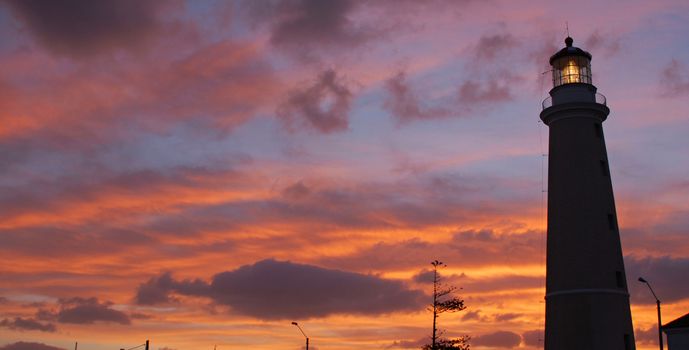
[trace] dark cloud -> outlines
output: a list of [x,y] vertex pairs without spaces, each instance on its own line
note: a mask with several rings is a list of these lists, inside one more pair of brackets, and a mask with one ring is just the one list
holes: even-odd
[[132,319],[149,319],[154,318],[154,316],[150,314],[138,313],[134,312],[136,313],[132,313],[128,316]]
[[605,56],[609,56],[613,55],[619,51],[621,47],[621,43],[619,38],[615,36],[611,35],[603,35],[596,29],[590,36],[586,38],[581,48],[587,51],[594,52],[602,52]]
[[[565,46],[564,43],[560,37],[555,38],[553,35],[544,36],[535,41],[539,44],[528,51],[526,56],[529,62],[533,62],[541,72],[552,69],[549,63],[549,57],[550,57]],[[542,74],[541,79],[550,80],[548,74]]]
[[209,286],[206,282],[199,279],[178,281],[174,280],[170,272],[166,272],[159,276],[153,277],[139,286],[135,299],[137,303],[144,305],[150,305],[170,302],[176,300],[169,293],[173,291],[179,294],[188,295],[208,296],[210,292]]
[[418,283],[429,284],[434,282],[434,271],[430,269],[425,269],[417,273],[413,278],[413,280]]
[[662,69],[660,76],[660,85],[663,94],[671,97],[684,95],[689,93],[689,68],[686,63],[674,59]]
[[535,347],[541,348],[543,344],[544,335],[544,331],[542,330],[529,330],[531,331],[527,331],[522,334],[522,338],[525,345]]
[[495,321],[500,322],[504,322],[513,320],[522,316],[523,316],[523,314],[517,313],[506,313],[502,314],[498,314],[494,315],[494,317]]
[[462,320],[464,321],[475,320],[479,320],[482,318],[480,314],[481,311],[479,310],[475,310],[473,311],[468,311],[462,316]]
[[282,192],[283,196],[288,199],[292,199],[297,200],[305,197],[309,195],[311,191],[308,186],[307,186],[301,181],[298,182],[285,188]]
[[199,280],[175,281],[166,274],[152,279],[140,286],[137,301],[141,304],[151,304],[171,300],[163,293],[173,293],[211,298],[216,303],[230,306],[234,312],[262,319],[301,319],[313,317],[322,317],[332,314],[366,314],[373,315],[406,310],[417,310],[423,306],[423,293],[408,289],[402,282],[383,279],[375,276],[322,268],[314,266],[269,260],[264,260],[251,265],[246,265],[234,270],[216,274],[209,285]]
[[462,83],[458,92],[458,99],[460,103],[471,105],[472,104],[490,104],[512,100],[512,96],[508,84],[501,82],[496,79],[491,79],[484,81],[468,80]]
[[385,87],[388,94],[384,102],[383,107],[391,113],[399,122],[405,122],[417,119],[423,119],[447,117],[450,113],[447,109],[438,107],[430,108],[423,106],[418,97],[409,85],[405,71],[401,71],[385,82]]
[[631,296],[632,303],[653,303],[655,302],[647,286],[637,281],[638,277],[643,277],[650,283],[659,299],[665,302],[673,302],[689,298],[689,266],[689,258],[657,257],[646,257],[626,256],[625,261],[626,273],[629,285],[628,285]]
[[55,332],[56,328],[54,324],[48,323],[42,323],[34,319],[30,318],[25,318],[17,317],[13,319],[4,319],[0,321],[0,327],[3,327],[15,330],[34,330],[46,332]]
[[634,337],[635,342],[640,343],[638,344],[655,345],[658,343],[658,331],[657,327],[650,327],[646,329],[637,328],[634,332]]
[[251,1],[245,2],[251,16],[259,24],[267,24],[270,29],[270,42],[277,47],[287,49],[291,52],[300,56],[309,55],[311,50],[332,47],[351,47],[360,45],[376,35],[374,29],[370,27],[352,20],[352,13],[364,3],[359,1],[347,0],[336,0],[330,1],[310,0],[278,1]]
[[43,343],[29,342],[25,342],[21,341],[14,343],[5,345],[0,348],[0,350],[64,350],[66,349],[53,346],[47,345]]
[[81,324],[92,324],[96,322],[115,323],[125,325],[129,325],[131,321],[128,315],[123,312],[110,308],[114,304],[110,302],[101,302],[96,298],[89,298],[73,297],[75,298],[61,299],[58,302],[60,306],[57,312],[41,310],[36,314],[39,319],[53,319],[60,323]]
[[150,39],[161,32],[162,24],[159,18],[160,8],[171,3],[152,0],[104,0],[100,1],[78,0],[47,1],[43,0],[8,0],[11,9],[25,24],[34,37],[43,45],[53,52],[75,56],[89,55],[119,49],[138,49],[149,43]]
[[479,346],[493,347],[500,348],[513,348],[517,347],[521,343],[521,339],[520,335],[513,332],[507,331],[498,331],[496,332],[482,335],[472,338],[472,345]]
[[512,47],[516,46],[516,39],[510,34],[496,34],[494,35],[490,35],[482,36],[475,48],[476,52],[477,60],[492,60]]
[[428,343],[428,338],[422,338],[417,340],[403,340],[395,341],[391,344],[385,346],[385,349],[418,349],[422,347]]
[[291,91],[286,101],[279,106],[277,113],[287,124],[299,123],[324,133],[332,133],[346,130],[348,126],[348,115],[351,107],[352,93],[346,83],[339,78],[334,70],[331,69],[321,72],[312,85]]

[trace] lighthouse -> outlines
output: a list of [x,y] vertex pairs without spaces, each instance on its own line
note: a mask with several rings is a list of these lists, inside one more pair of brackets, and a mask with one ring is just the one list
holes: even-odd
[[549,128],[548,181],[548,213],[547,238],[545,350],[635,350],[630,306],[610,172],[602,124],[610,113],[605,97],[598,92],[592,81],[591,54],[572,45],[574,40],[568,36],[565,40],[566,46],[551,57],[553,87],[544,101],[540,118]]

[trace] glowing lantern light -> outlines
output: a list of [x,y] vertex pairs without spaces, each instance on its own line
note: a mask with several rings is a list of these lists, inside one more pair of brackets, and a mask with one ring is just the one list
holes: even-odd
[[587,52],[575,47],[572,47],[573,39],[569,37],[565,40],[566,46],[550,58],[550,63],[553,69],[553,86],[556,87],[564,84],[577,83],[581,83],[592,84],[590,63],[591,55]]

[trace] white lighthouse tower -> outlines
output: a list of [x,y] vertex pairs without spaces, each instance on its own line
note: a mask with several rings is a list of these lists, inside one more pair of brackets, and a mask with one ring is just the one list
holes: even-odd
[[573,38],[567,37],[565,41],[567,46],[550,57],[553,75],[553,87],[543,105],[540,117],[549,128],[548,205],[545,344],[545,350],[635,350],[630,308],[613,192],[602,125],[610,111],[603,96],[592,83],[591,54],[573,46]]

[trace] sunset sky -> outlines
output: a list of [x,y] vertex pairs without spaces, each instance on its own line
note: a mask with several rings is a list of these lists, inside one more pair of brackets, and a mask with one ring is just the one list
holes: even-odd
[[447,336],[471,335],[473,349],[541,349],[544,323],[545,246],[548,128],[540,122],[541,103],[550,89],[548,58],[564,45],[566,21],[575,45],[592,53],[593,82],[607,98],[611,113],[604,125],[615,194],[638,350],[657,349],[655,302],[647,288],[635,279],[644,275],[663,301],[664,323],[689,311],[689,1],[669,1],[349,0],[164,1],[150,0],[87,1],[0,0],[0,350],[22,350],[41,342],[49,349],[99,350],[129,348],[151,339],[152,349],[302,349],[305,339],[291,321],[298,321],[311,340],[311,349],[419,349],[431,331],[429,268],[431,260],[445,261],[444,281],[460,288],[468,309],[438,319]]

